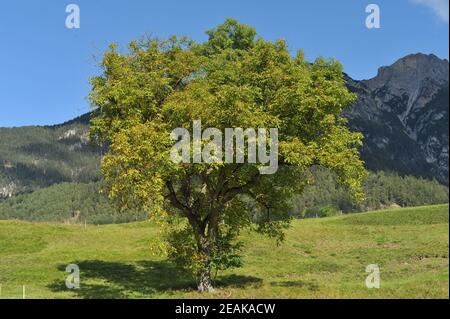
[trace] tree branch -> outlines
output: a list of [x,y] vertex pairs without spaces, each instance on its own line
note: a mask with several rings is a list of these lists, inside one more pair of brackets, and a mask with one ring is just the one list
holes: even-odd
[[224,202],[228,202],[230,200],[235,196],[240,193],[244,193],[251,189],[254,186],[260,181],[261,177],[260,173],[258,172],[250,178],[251,179],[244,184],[239,186],[232,187],[226,190],[223,195],[224,201]]
[[177,196],[171,181],[167,181],[166,184],[166,186],[169,191],[169,199],[172,205],[177,208],[181,210],[183,212],[190,212],[190,208],[182,203],[177,197]]

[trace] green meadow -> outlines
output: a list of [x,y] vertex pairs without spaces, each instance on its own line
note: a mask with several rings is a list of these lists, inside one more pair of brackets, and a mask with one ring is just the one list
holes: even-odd
[[[215,292],[200,295],[196,290],[195,280],[188,275],[176,269],[161,256],[154,253],[152,249],[159,241],[159,230],[147,221],[116,225],[73,225],[11,221],[0,221],[0,298],[22,298],[22,290],[25,285],[26,298],[301,298],[449,298],[449,205],[438,205],[412,208],[395,209],[333,217],[295,220],[287,233],[286,240],[278,246],[275,241],[253,233],[242,232],[244,263],[242,268],[229,270],[217,275]],[[80,289],[67,289],[64,282],[68,274],[65,270],[68,264],[77,264],[80,268]],[[368,289],[365,284],[368,264],[377,264],[380,269],[381,284],[379,289]]]

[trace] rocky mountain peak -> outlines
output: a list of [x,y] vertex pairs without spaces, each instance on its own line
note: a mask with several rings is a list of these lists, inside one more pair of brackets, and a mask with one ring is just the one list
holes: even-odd
[[448,82],[449,68],[449,62],[445,59],[441,59],[433,54],[428,54],[419,53],[408,55],[398,60],[393,64],[389,66],[379,67],[377,76],[369,80],[361,81],[373,90],[379,89],[385,86],[389,86],[391,89],[395,89],[411,93],[416,90],[427,81],[432,81],[438,85]]
[[417,174],[428,177],[434,177],[448,185],[448,124],[449,102],[448,94],[449,80],[449,62],[432,54],[417,53],[406,56],[389,66],[381,67],[374,79],[359,81],[347,80],[347,85],[350,90],[358,94],[358,101],[346,112],[351,126],[365,135],[365,145],[363,151],[363,157],[370,168],[375,169],[383,167],[408,174]]

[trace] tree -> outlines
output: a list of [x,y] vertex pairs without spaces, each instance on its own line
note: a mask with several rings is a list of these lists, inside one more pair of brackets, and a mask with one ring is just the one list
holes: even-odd
[[[109,197],[119,208],[145,210],[172,225],[167,241],[169,258],[197,276],[199,291],[209,291],[213,288],[212,277],[214,271],[240,266],[238,234],[244,228],[249,228],[282,240],[283,229],[289,226],[290,198],[301,193],[308,180],[306,172],[311,166],[318,165],[330,168],[339,176],[339,181],[358,198],[362,196],[359,184],[365,172],[357,150],[361,142],[361,134],[348,131],[341,115],[342,109],[353,101],[355,96],[348,92],[344,84],[341,65],[337,61],[320,58],[311,64],[305,61],[301,51],[293,58],[284,40],[270,42],[257,37],[253,28],[228,18],[221,26],[207,32],[209,39],[204,43],[196,43],[185,38],[173,37],[167,40],[147,39],[130,42],[128,52],[122,53],[112,44],[100,63],[104,73],[93,78],[90,99],[98,115],[92,122],[91,139],[111,144],[109,150],[102,160],[102,170]],[[201,120],[202,126],[216,128],[223,132],[227,128],[275,128],[279,130],[278,154],[279,168],[275,174],[260,174],[261,163],[175,163],[170,160],[170,152],[174,142],[170,137],[174,128],[185,128],[191,131],[195,120]]]

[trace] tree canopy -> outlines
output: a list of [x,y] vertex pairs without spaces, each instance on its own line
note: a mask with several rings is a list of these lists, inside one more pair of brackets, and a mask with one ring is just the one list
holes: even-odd
[[[145,210],[171,224],[172,229],[167,240],[169,256],[176,263],[190,270],[197,276],[199,291],[212,290],[211,276],[213,271],[240,265],[238,234],[241,229],[250,228],[283,240],[283,229],[289,225],[290,198],[301,193],[308,181],[307,172],[311,166],[323,166],[335,172],[341,182],[357,200],[362,197],[360,183],[365,173],[358,151],[362,136],[348,130],[341,115],[342,109],[354,101],[355,96],[346,89],[341,66],[336,60],[319,58],[312,63],[306,62],[301,51],[292,57],[285,40],[270,42],[258,37],[254,28],[229,19],[221,25],[207,32],[209,39],[203,43],[197,43],[186,38],[171,37],[168,41],[153,38],[130,42],[127,52],[121,52],[115,44],[105,53],[101,65],[103,73],[93,78],[90,99],[99,116],[92,121],[91,136],[94,140],[110,144],[109,152],[102,158],[102,169],[110,199],[122,209]],[[191,131],[195,120],[201,120],[202,126],[216,128],[223,131],[227,128],[278,128],[278,171],[274,174],[260,174],[261,163],[175,163],[170,160],[170,152],[174,142],[170,133],[176,128],[185,128]]]

